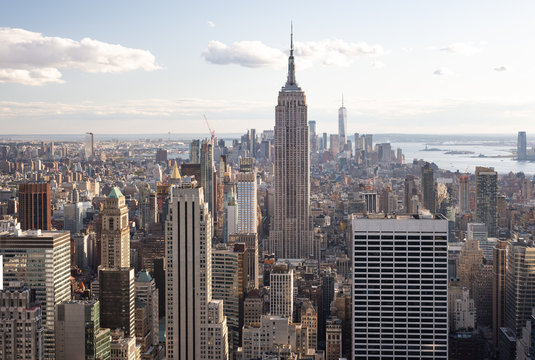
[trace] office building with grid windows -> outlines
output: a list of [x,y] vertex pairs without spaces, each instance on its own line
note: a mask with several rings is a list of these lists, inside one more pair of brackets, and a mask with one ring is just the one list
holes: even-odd
[[447,251],[448,221],[440,215],[393,215],[389,217],[375,215],[361,216],[353,215],[352,222],[353,239],[352,244],[353,270],[352,313],[353,359],[407,359],[411,358],[432,359],[447,359],[448,341],[448,282],[447,267],[448,255]]

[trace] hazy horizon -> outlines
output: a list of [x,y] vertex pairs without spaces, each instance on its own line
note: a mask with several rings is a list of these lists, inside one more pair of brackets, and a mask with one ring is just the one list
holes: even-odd
[[268,5],[252,2],[215,2],[183,4],[168,0],[150,4],[123,0],[85,3],[54,1],[33,2],[31,12],[26,2],[8,2],[2,7],[0,35],[0,123],[4,133],[51,133],[61,129],[63,133],[76,133],[80,127],[96,133],[176,133],[185,130],[203,134],[206,127],[201,114],[206,113],[213,130],[237,133],[249,128],[265,129],[273,126],[278,92],[285,81],[290,34],[290,23],[293,19],[297,82],[306,93],[309,120],[316,120],[318,133],[337,131],[337,113],[343,98],[348,114],[348,133],[387,133],[514,133],[521,129],[535,134],[535,72],[531,71],[535,56],[528,34],[535,33],[534,2],[518,1],[512,6],[491,2],[442,1],[417,3],[305,2],[272,2]]

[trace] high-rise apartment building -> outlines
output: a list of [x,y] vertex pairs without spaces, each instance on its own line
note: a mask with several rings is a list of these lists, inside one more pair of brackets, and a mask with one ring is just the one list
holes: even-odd
[[310,140],[310,152],[315,154],[318,150],[318,144],[316,130],[316,121],[312,120],[310,122],[309,120]]
[[273,268],[270,274],[270,314],[273,316],[287,317],[291,323],[293,320],[294,289],[293,273],[293,269],[289,269],[289,266],[284,264],[276,264]]
[[459,205],[461,213],[466,213],[470,211],[470,177],[466,175],[461,175],[459,178]]
[[518,338],[521,336],[522,327],[525,326],[527,320],[530,318],[532,309],[535,307],[535,247],[529,245],[523,242],[509,242],[507,246],[507,260],[505,276],[505,302],[504,327],[511,329],[514,335]]
[[352,333],[353,339],[353,359],[391,358],[400,359],[420,358],[447,359],[448,353],[448,280],[447,268],[448,254],[447,246],[448,230],[448,221],[441,216],[395,216],[387,218],[382,215],[378,217],[352,218],[353,237],[351,253],[353,257]]
[[500,328],[504,327],[505,305],[505,281],[507,257],[507,241],[498,240],[493,252],[493,274],[492,297],[492,331],[493,343],[495,347],[498,345],[498,339]]
[[417,190],[414,176],[412,175],[407,175],[404,182],[404,202],[405,212],[408,213],[414,213],[413,209],[411,209],[411,201],[413,198],[413,196],[417,195]]
[[[212,313],[209,326],[208,307],[212,300],[212,256],[211,252],[212,224],[211,216],[204,198],[203,189],[196,186],[196,183],[189,178],[183,177],[181,185],[171,187],[168,216],[165,227],[166,231],[166,253],[167,259],[166,286],[167,290],[166,299],[166,349],[167,359],[179,359],[183,360],[196,359],[209,359],[208,354],[216,351],[208,349],[218,345],[207,340],[207,332],[209,328],[219,327],[225,337],[218,340],[219,345],[227,343],[226,332],[226,318],[216,316]],[[228,351],[226,357],[218,357],[214,359],[223,359],[228,358]]]
[[240,171],[236,175],[236,186],[238,209],[238,233],[257,233],[257,195],[256,172],[254,164],[254,159],[250,158],[243,158],[240,163],[244,163],[244,167],[240,166]]
[[347,109],[344,107],[343,98],[342,96],[342,106],[339,108],[338,113],[338,133],[341,145],[346,143],[347,135]]
[[274,130],[275,144],[274,142],[275,154],[274,164],[275,174],[274,215],[271,224],[270,237],[267,249],[275,254],[277,258],[307,258],[316,255],[310,212],[310,195],[309,132],[307,118],[307,109],[305,93],[297,84],[295,76],[295,68],[293,52],[293,33],[292,36],[287,81],[279,93],[276,109],[276,120]]
[[41,306],[42,322],[45,328],[45,359],[53,359],[55,355],[54,326],[55,322],[54,316],[56,304],[71,300],[70,275],[70,232],[30,230],[22,232],[19,230],[14,233],[5,233],[0,235],[0,254],[3,258],[3,271],[4,289],[17,288],[21,286],[27,287],[35,291],[35,299]]
[[12,290],[0,290],[0,358],[8,360],[15,359],[27,360],[44,359],[44,331],[41,314],[41,307],[35,304],[35,297],[32,291],[28,289],[14,289]]
[[126,204],[125,199],[119,188],[114,187],[104,202],[102,214],[101,247],[101,266],[105,268],[128,268],[130,265],[130,237],[128,217],[128,208]]
[[18,195],[19,199],[19,220],[21,224],[21,230],[27,230],[32,229],[51,230],[51,198],[50,185],[47,183],[21,183],[19,187]]
[[497,199],[497,173],[494,168],[476,167],[476,222],[486,224],[489,237],[497,237],[497,222],[498,218]]
[[56,360],[87,359],[109,359],[110,355],[110,330],[100,326],[100,305],[98,301],[94,300],[77,301],[67,302],[56,305],[55,322]]
[[434,172],[430,164],[426,162],[422,169],[422,185],[423,203],[424,207],[432,213],[436,212],[436,189],[435,185]]
[[228,247],[224,245],[220,244],[217,248],[212,250],[212,295],[213,299],[223,300],[223,314],[226,316],[229,336],[229,346],[231,350],[236,350],[241,342],[241,330],[243,326],[244,318],[244,312],[243,303],[248,287],[248,255],[245,244],[241,243],[237,243]]
[[[198,140],[192,140],[190,144],[190,154],[189,159],[191,164],[200,164],[200,158],[199,154],[200,150],[200,141]],[[196,180],[200,181],[200,178]]]
[[365,137],[364,138],[364,148],[366,152],[367,153],[371,153],[373,150],[373,134],[366,134],[361,136]]
[[212,215],[212,221],[216,219],[215,202],[215,188],[214,173],[215,173],[213,157],[213,145],[210,141],[205,139],[201,142],[200,157],[201,172],[200,185],[203,190],[204,200],[208,205],[208,209]]
[[524,161],[527,159],[527,145],[526,132],[524,131],[520,131],[518,132],[517,145],[517,160]]

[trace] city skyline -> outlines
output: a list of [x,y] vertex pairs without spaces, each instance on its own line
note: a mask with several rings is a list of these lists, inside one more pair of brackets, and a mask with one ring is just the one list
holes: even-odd
[[[313,6],[275,3],[265,10],[261,4],[189,4],[186,12],[170,1],[148,9],[137,3],[93,4],[91,8],[84,5],[54,2],[45,8],[35,3],[34,12],[24,11],[23,4],[6,5],[0,37],[5,45],[0,50],[3,60],[0,64],[0,121],[6,133],[80,133],[90,129],[96,133],[180,133],[187,126],[188,132],[205,133],[202,114],[206,113],[216,133],[237,132],[253,121],[258,129],[271,128],[274,95],[273,91],[283,79],[280,74],[288,48],[285,35],[293,18],[296,31],[296,57],[300,59],[297,71],[309,98],[309,118],[318,121],[318,132],[336,133],[338,106],[343,92],[348,113],[348,133],[374,133],[387,131],[393,133],[513,133],[519,130],[535,131],[529,119],[535,112],[535,103],[529,96],[535,89],[530,69],[535,55],[519,41],[534,30],[529,17],[534,5],[528,2],[520,2],[509,8],[494,4],[475,3],[447,2],[428,4],[343,4],[344,12],[328,11],[333,5],[317,3]],[[158,21],[147,19],[145,11],[150,11]],[[456,24],[455,30],[448,25],[453,17]],[[130,21],[119,19],[124,11]],[[17,48],[21,43],[25,44],[25,52]],[[253,15],[262,12],[262,19]]]

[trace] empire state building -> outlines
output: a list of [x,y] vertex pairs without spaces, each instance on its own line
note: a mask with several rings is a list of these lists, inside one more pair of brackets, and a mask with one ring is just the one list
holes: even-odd
[[274,164],[275,176],[274,215],[272,219],[268,246],[270,251],[275,253],[276,258],[314,258],[317,252],[316,248],[313,244],[313,233],[310,215],[310,190],[309,131],[307,117],[307,108],[305,94],[298,85],[295,78],[295,73],[293,41],[293,33],[292,31],[287,81],[280,91],[276,108],[276,120],[274,130]]

